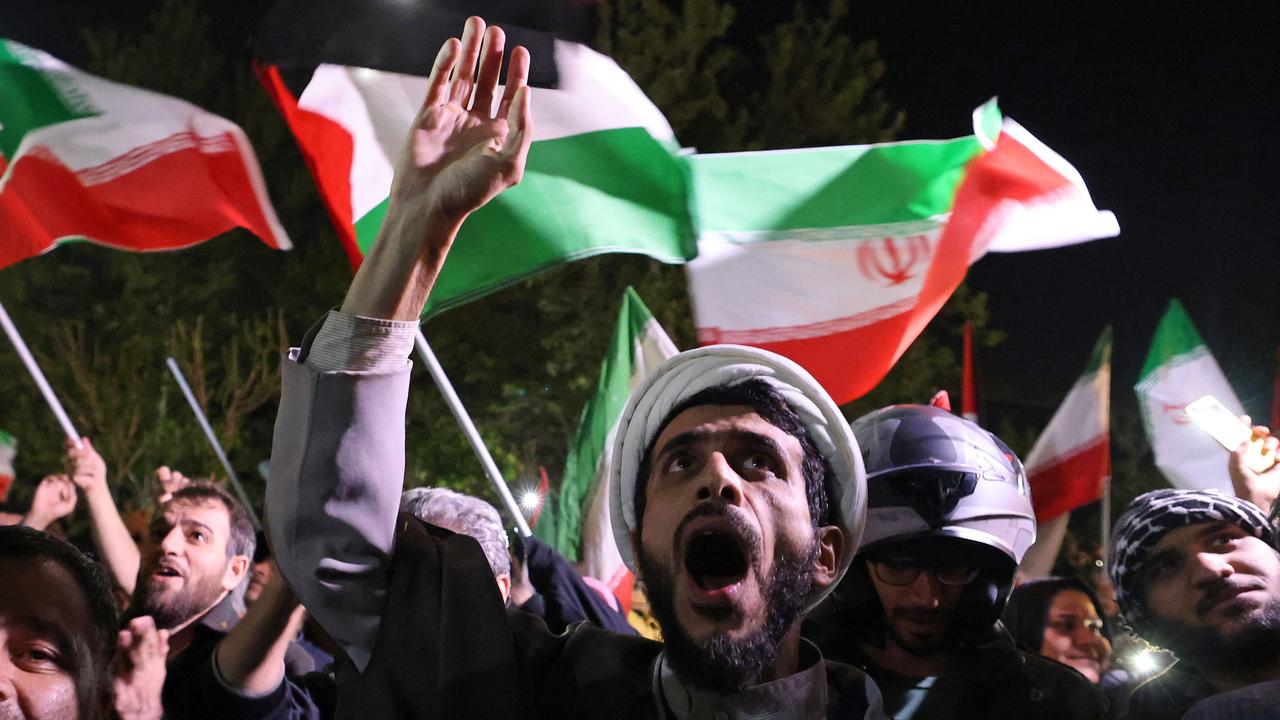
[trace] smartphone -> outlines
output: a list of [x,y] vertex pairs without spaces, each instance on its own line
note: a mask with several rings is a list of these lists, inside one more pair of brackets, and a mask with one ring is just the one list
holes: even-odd
[[1247,465],[1256,473],[1264,472],[1272,467],[1277,461],[1276,453],[1267,451],[1262,440],[1253,437],[1252,429],[1212,395],[1206,395],[1185,406],[1185,412],[1196,424],[1229,451],[1234,451],[1243,443],[1250,442],[1250,447],[1245,457]]

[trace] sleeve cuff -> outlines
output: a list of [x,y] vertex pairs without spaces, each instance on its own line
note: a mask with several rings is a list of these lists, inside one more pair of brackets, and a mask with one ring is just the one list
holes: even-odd
[[418,326],[417,322],[388,320],[355,316],[332,309],[325,318],[305,355],[305,364],[316,371],[392,372],[403,369],[413,348]]

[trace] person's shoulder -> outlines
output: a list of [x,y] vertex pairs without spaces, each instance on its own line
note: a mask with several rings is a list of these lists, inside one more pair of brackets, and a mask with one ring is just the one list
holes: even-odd
[[1260,720],[1278,717],[1280,713],[1280,680],[1276,680],[1252,685],[1229,692],[1211,696],[1196,703],[1184,716],[1184,720],[1216,720],[1229,718],[1233,720]]
[[1176,664],[1161,673],[1143,682],[1134,689],[1128,700],[1129,717],[1158,720],[1164,718],[1181,718],[1196,702],[1209,696],[1211,692],[1205,680],[1195,673],[1183,670]]

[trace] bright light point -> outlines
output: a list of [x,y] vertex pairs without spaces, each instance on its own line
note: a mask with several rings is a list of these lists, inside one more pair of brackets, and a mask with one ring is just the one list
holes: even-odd
[[1153,653],[1146,650],[1141,650],[1134,653],[1131,658],[1131,665],[1135,672],[1139,674],[1147,674],[1157,669],[1158,665]]
[[541,497],[537,490],[532,489],[528,489],[521,492],[518,502],[522,510],[527,514],[531,514],[537,511],[541,503]]

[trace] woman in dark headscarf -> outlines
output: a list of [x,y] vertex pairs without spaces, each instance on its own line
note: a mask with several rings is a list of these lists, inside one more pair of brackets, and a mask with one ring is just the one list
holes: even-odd
[[1017,643],[1026,649],[1074,668],[1095,684],[1100,684],[1110,666],[1112,654],[1112,637],[1110,628],[1101,614],[1102,604],[1094,592],[1081,582],[1070,578],[1054,577],[1024,583],[1014,589],[1003,611],[1002,621]]

